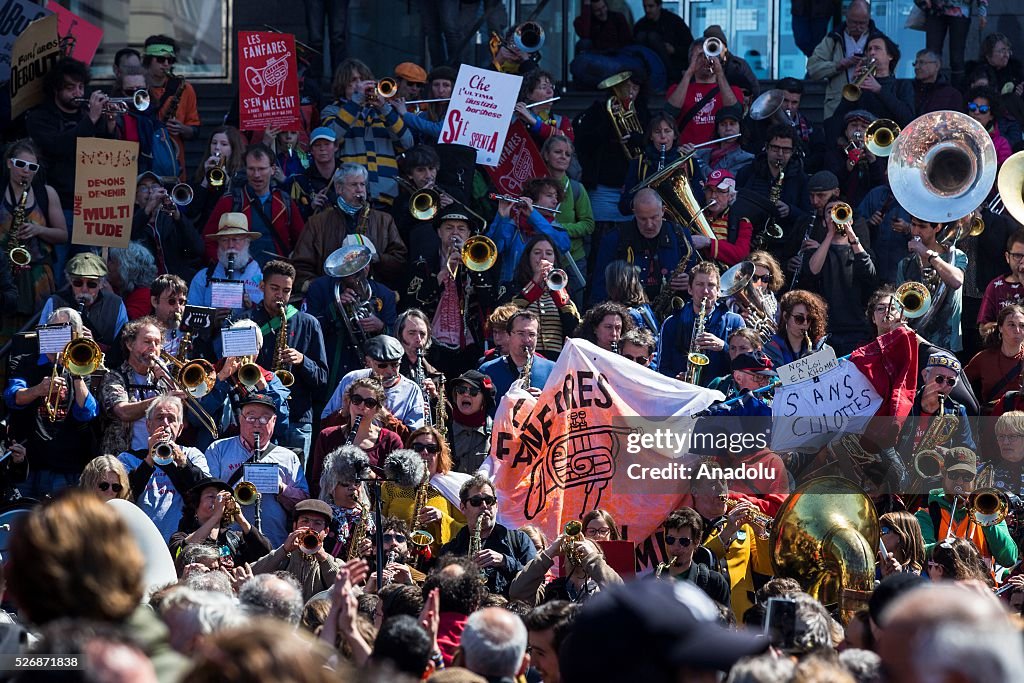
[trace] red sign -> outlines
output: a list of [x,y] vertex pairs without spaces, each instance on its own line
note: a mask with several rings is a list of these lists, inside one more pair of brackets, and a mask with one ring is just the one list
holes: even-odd
[[86,64],[91,64],[103,37],[103,31],[100,27],[93,25],[59,4],[54,0],[50,0],[47,4],[47,8],[58,16],[58,33],[64,53]]
[[530,179],[548,175],[547,169],[537,146],[522,121],[517,118],[510,126],[497,166],[489,166],[485,168],[491,180],[501,193],[521,196],[523,187]]
[[273,32],[243,32],[238,33],[239,103],[241,130],[261,130],[271,128],[287,131],[297,131],[302,129],[294,35]]

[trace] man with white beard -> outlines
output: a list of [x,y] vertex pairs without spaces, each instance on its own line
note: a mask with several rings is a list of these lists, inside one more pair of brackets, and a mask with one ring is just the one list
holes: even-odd
[[262,281],[261,267],[250,255],[250,246],[253,240],[259,237],[260,233],[248,231],[248,219],[244,213],[236,212],[228,212],[221,216],[217,232],[207,235],[205,239],[217,241],[217,260],[194,275],[189,289],[187,303],[191,305],[213,307],[211,282],[219,280],[241,281],[244,285],[243,304],[241,308],[231,308],[231,315],[237,317],[245,311],[262,302],[263,294],[260,285]]

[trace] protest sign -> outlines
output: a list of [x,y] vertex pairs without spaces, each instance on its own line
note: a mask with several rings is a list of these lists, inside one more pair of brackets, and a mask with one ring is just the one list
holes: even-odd
[[72,244],[108,247],[126,248],[130,240],[135,197],[138,151],[139,143],[95,138],[77,138],[73,233]]
[[47,5],[47,9],[53,12],[58,18],[58,34],[62,43],[64,53],[86,64],[91,64],[102,39],[103,31],[100,27],[93,25],[59,4],[54,0],[50,0]]
[[477,150],[477,163],[486,166],[498,165],[509,127],[513,120],[515,108],[523,77],[463,65],[460,69],[438,142],[446,144],[461,144],[470,146]]
[[486,168],[487,174],[501,193],[519,196],[523,195],[523,187],[528,180],[547,175],[547,169],[535,142],[521,120],[515,120],[510,127],[498,162],[496,166]]
[[0,83],[5,83],[10,79],[11,54],[16,38],[26,29],[31,22],[49,15],[51,12],[30,0],[0,0]]
[[281,130],[298,130],[302,128],[294,36],[275,32],[242,31],[238,34],[239,102],[240,130],[262,130],[269,127]]
[[32,22],[15,41],[11,57],[11,67],[9,88],[11,99],[12,120],[25,111],[43,102],[44,98],[43,85],[43,76],[58,60],[61,55],[57,31],[58,19],[54,14]]

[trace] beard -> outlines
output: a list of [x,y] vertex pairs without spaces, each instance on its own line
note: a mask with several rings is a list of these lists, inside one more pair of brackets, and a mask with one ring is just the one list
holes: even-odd
[[234,254],[234,269],[240,271],[244,269],[251,259],[250,254],[250,244],[248,240],[244,247],[238,250],[232,249],[225,249],[218,246],[217,254],[220,265],[226,270],[228,269],[228,255]]

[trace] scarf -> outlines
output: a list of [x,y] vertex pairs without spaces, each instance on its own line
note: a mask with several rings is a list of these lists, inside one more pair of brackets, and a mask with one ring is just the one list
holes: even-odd
[[350,216],[356,216],[354,215],[364,207],[360,206],[354,206],[347,203],[343,198],[339,196],[337,200],[337,204],[340,209],[345,213]]
[[452,419],[457,423],[465,427],[476,428],[483,426],[486,422],[487,416],[486,410],[481,410],[475,413],[467,414],[461,411],[458,405],[453,405]]

